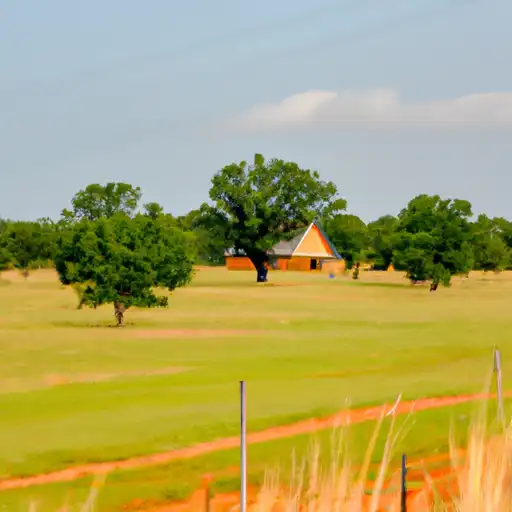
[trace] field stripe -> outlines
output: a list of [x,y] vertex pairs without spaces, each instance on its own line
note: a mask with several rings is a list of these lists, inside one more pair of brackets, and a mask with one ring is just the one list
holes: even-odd
[[[324,418],[313,418],[286,425],[274,427],[265,430],[249,433],[247,437],[247,443],[252,444],[262,443],[320,431],[346,424],[360,423],[378,419],[384,414],[388,414],[394,407],[394,414],[400,415],[432,409],[453,406],[473,401],[494,398],[492,394],[481,393],[477,394],[442,397],[423,398],[412,401],[401,402],[392,406],[376,406],[352,410],[345,410]],[[71,467],[54,472],[24,477],[0,480],[0,491],[23,488],[61,482],[70,482],[91,475],[99,475],[109,473],[118,470],[127,470],[162,465],[177,460],[185,460],[220,451],[237,448],[240,444],[237,436],[206,442],[176,450],[109,462],[94,463]]]

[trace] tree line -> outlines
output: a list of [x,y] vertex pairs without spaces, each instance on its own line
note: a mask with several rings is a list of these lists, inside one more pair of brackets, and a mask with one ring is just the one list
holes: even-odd
[[172,290],[190,282],[194,264],[219,265],[224,264],[224,250],[229,248],[250,258],[256,268],[257,282],[267,281],[268,249],[281,240],[289,238],[315,220],[319,222],[350,268],[367,261],[376,269],[387,269],[390,265],[405,272],[412,283],[430,282],[432,291],[440,284],[449,285],[452,275],[468,273],[472,270],[499,271],[512,268],[512,222],[502,218],[491,218],[483,214],[475,218],[469,201],[425,195],[414,197],[397,215],[386,215],[366,225],[359,217],[346,213],[347,203],[340,195],[334,183],[322,180],[318,172],[280,159],[265,160],[262,155],[256,154],[252,163],[244,162],[228,164],[213,176],[208,201],[183,216],[173,216],[156,203],[143,203],[141,188],[125,183],[92,184],[77,192],[71,201],[71,209],[63,209],[59,219],[45,218],[30,222],[0,219],[0,271],[10,268],[19,269],[27,278],[31,269],[50,266],[55,267],[63,284],[72,285],[79,295],[79,306],[96,307],[104,303],[113,303],[118,321],[122,325],[124,310],[131,306],[166,306],[167,296],[156,296],[153,290],[160,286]]

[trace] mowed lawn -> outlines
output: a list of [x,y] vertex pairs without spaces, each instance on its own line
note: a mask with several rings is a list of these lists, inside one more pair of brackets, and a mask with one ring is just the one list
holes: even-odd
[[37,271],[26,281],[14,273],[4,273],[0,286],[0,474],[2,478],[45,472],[85,462],[120,459],[172,449],[235,434],[239,425],[238,380],[246,379],[248,392],[248,429],[254,430],[343,409],[348,398],[353,406],[393,402],[399,393],[408,398],[482,391],[492,368],[492,348],[496,343],[502,350],[505,377],[512,374],[512,321],[510,313],[512,275],[473,275],[468,279],[455,279],[453,287],[429,294],[428,288],[411,286],[397,273],[362,273],[358,283],[345,276],[329,279],[325,274],[271,273],[269,285],[256,285],[253,273],[229,273],[224,269],[200,269],[190,287],[174,292],[168,309],[128,310],[125,329],[115,329],[112,307],[77,310],[76,294],[60,285],[53,271]]

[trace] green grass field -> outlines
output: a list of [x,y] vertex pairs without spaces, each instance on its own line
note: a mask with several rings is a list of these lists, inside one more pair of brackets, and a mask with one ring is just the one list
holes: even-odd
[[[191,286],[173,293],[168,310],[128,310],[126,329],[110,328],[114,323],[112,307],[77,311],[74,292],[61,286],[52,271],[37,271],[26,282],[14,273],[4,274],[0,284],[0,474],[1,478],[37,474],[87,462],[122,459],[138,455],[166,451],[238,433],[238,381],[245,378],[248,388],[248,429],[255,430],[344,409],[347,398],[354,407],[394,401],[400,392],[405,399],[482,391],[492,367],[492,347],[497,344],[502,350],[504,375],[512,374],[512,322],[509,312],[512,275],[474,275],[467,279],[456,279],[452,287],[431,294],[425,287],[412,287],[398,274],[362,272],[360,283],[343,276],[330,280],[324,274],[272,273],[270,285],[256,285],[252,273],[229,273],[223,269],[199,270]],[[112,474],[101,500],[101,510],[114,510],[134,498],[165,500],[184,496],[197,485],[202,473],[213,470],[229,488],[235,477],[226,469],[237,465],[238,455],[236,449],[157,468]],[[422,454],[446,448],[450,419],[456,414],[466,417],[471,405],[418,413],[404,447],[412,453]],[[73,483],[6,492],[0,502],[9,504],[8,510],[19,510],[25,499],[38,498],[43,510],[51,510],[71,492],[78,497],[90,486],[90,478]],[[307,451],[307,436],[251,447],[251,478],[257,481],[266,466],[287,457],[294,446]],[[363,446],[372,424],[354,426],[354,447]]]

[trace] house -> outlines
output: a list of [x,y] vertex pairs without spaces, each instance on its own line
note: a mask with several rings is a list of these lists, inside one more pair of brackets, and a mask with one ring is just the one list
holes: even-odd
[[[268,266],[270,270],[281,270],[342,272],[345,268],[344,261],[325,233],[317,223],[313,222],[289,241],[282,241],[278,243],[271,249],[266,252],[269,258]],[[225,253],[225,260],[228,270],[255,270],[251,260],[243,254],[228,249]]]

